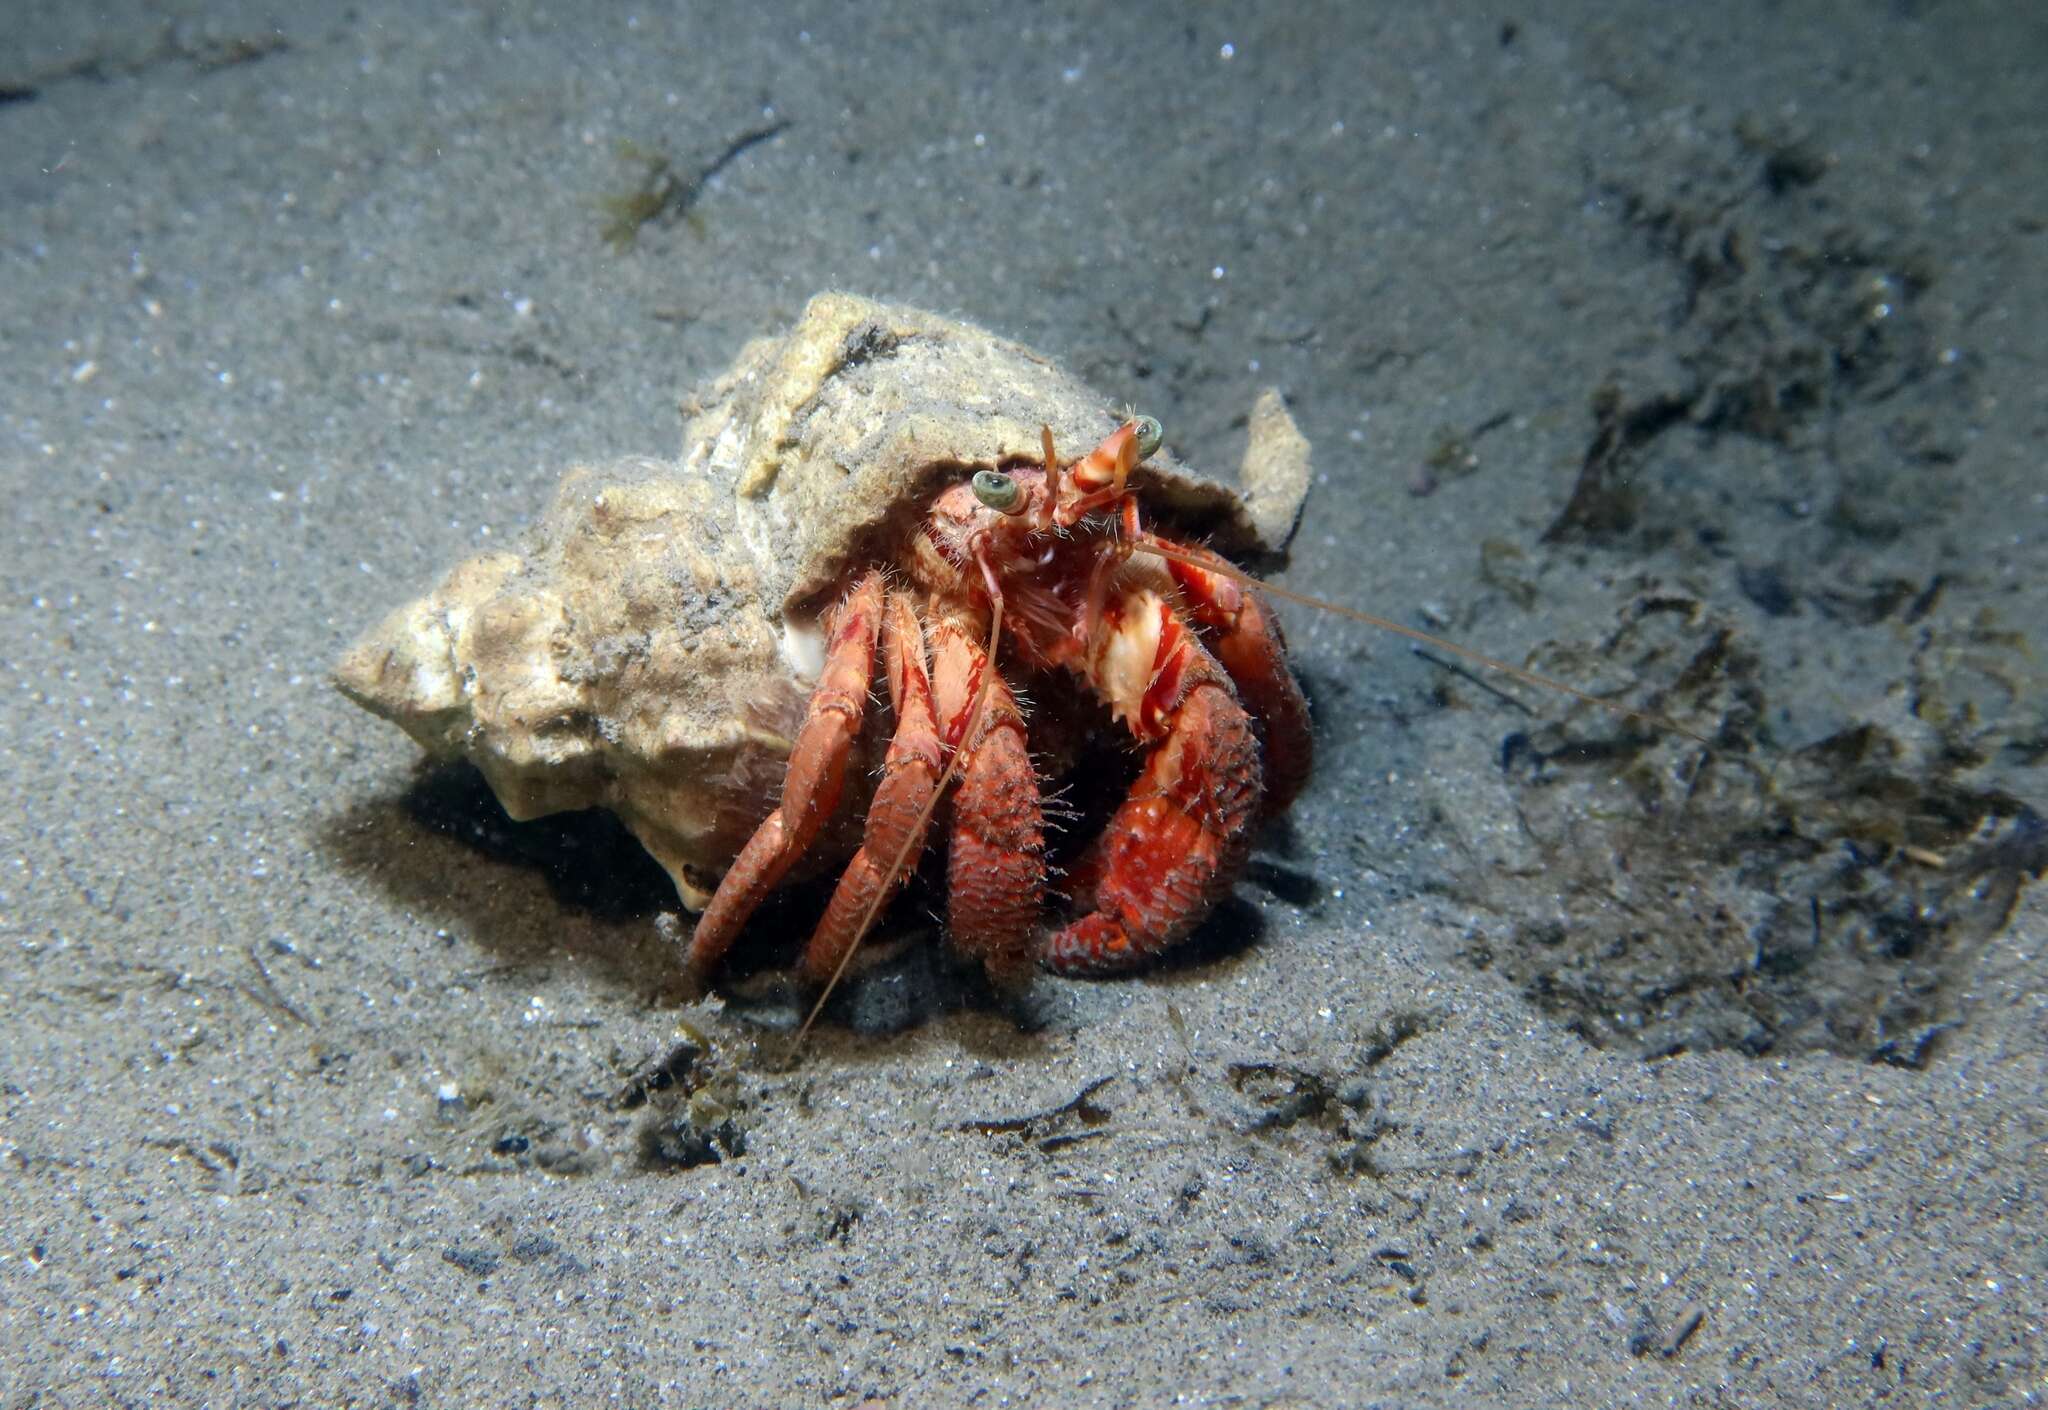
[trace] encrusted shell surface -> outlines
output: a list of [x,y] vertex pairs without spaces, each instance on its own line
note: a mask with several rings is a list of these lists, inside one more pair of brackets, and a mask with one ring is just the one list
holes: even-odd
[[[968,324],[835,292],[815,297],[787,335],[750,342],[731,369],[684,402],[687,424],[679,460],[626,459],[601,469],[574,467],[521,548],[463,561],[427,594],[395,611],[341,659],[334,680],[346,696],[402,728],[436,757],[471,759],[514,819],[597,805],[612,809],[671,874],[685,903],[696,908],[772,802],[817,663],[814,624],[856,563],[882,552],[942,483],[1008,458],[1037,457],[1042,425],[1069,456],[1093,446],[1119,422],[1113,405],[1039,355]],[[1308,449],[1275,392],[1254,406],[1250,445],[1235,483],[1198,475],[1161,454],[1145,470],[1147,511],[1236,553],[1278,554],[1291,533],[1308,480]]]

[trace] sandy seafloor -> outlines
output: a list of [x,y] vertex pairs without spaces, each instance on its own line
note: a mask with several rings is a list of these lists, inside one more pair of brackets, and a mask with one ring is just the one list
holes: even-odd
[[[2013,3],[1126,6],[431,7],[9,4],[0,27],[0,469],[7,495],[0,776],[0,1405],[446,1405],[2023,1405],[2048,1397],[2048,1001],[2043,894],[2010,891],[2038,853],[2044,727],[2038,637],[2048,556],[2048,169],[2045,12]],[[766,1060],[774,1008],[743,996],[681,1005],[649,904],[607,904],[586,858],[534,867],[427,825],[411,743],[335,695],[325,673],[352,637],[460,556],[518,535],[569,463],[676,450],[678,394],[835,286],[960,314],[1023,340],[1162,419],[1188,460],[1234,464],[1256,390],[1279,385],[1317,449],[1317,479],[1286,582],[1521,659],[1542,642],[1597,643],[1647,591],[1692,599],[1747,652],[1756,750],[1780,760],[1867,720],[1924,742],[1902,809],[1935,769],[2006,812],[1900,850],[1847,839],[1761,882],[1690,829],[1567,802],[1600,795],[1599,750],[1532,775],[1539,721],[1387,637],[1286,609],[1319,724],[1319,773],[1211,938],[1185,961],[1128,983],[1042,982],[1008,1008],[947,991],[905,1027],[829,1021],[792,1071]],[[600,203],[635,184],[619,142],[667,154],[685,179],[777,121],[698,190],[688,214],[608,249]],[[674,1048],[682,1021],[711,1045],[693,1072],[733,1120],[680,1165],[675,1091],[634,1109],[616,1100],[634,1063]],[[1810,952],[1768,955],[1728,896],[1753,883],[1815,916]],[[1884,942],[1824,940],[1814,879],[1883,890]],[[1610,387],[1611,503],[1549,539],[1586,461]],[[1955,876],[1996,915],[1967,934],[1911,921],[1921,891]],[[1987,881],[1955,859],[1985,845],[2018,862]],[[1649,891],[1611,901],[1622,851]],[[1910,990],[1908,1032],[1870,1016]]]

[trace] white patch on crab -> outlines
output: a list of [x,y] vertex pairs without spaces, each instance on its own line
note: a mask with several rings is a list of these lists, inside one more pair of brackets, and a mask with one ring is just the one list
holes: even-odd
[[826,649],[824,633],[818,624],[801,625],[785,620],[783,627],[781,650],[782,658],[796,677],[807,684],[814,683],[821,675],[825,663]]
[[1128,725],[1135,723],[1157,659],[1162,626],[1161,597],[1148,589],[1127,594],[1123,603],[1123,619],[1116,630],[1109,633],[1099,649],[1095,666],[1096,687],[1120,720]]

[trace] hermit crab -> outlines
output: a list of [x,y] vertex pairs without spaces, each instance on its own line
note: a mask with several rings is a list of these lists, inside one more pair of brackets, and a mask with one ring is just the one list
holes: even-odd
[[[687,908],[702,910],[686,958],[700,976],[714,972],[763,898],[788,877],[840,869],[839,884],[800,961],[804,976],[821,984],[834,975],[936,830],[946,852],[945,929],[954,948],[1006,981],[1039,964],[1069,975],[1131,970],[1193,930],[1232,886],[1261,818],[1284,812],[1310,773],[1309,719],[1269,606],[1230,556],[1275,558],[1291,533],[1308,479],[1308,450],[1275,393],[1259,399],[1237,483],[1194,474],[1166,455],[1155,419],[1109,413],[1101,399],[1041,356],[960,322],[837,293],[816,297],[787,336],[750,343],[732,370],[687,400],[683,456],[573,470],[523,548],[473,557],[369,634],[336,667],[339,689],[440,755],[472,760],[512,817],[608,806],[670,873]],[[1136,776],[1097,835],[1049,875],[1045,795],[1092,737],[1121,738]]]

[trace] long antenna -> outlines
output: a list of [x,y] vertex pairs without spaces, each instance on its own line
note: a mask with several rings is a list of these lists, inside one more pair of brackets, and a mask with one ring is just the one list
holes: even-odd
[[1665,716],[1623,705],[1566,683],[1514,665],[1443,638],[1361,610],[1323,600],[1261,580],[1218,559],[1185,552],[1148,537],[1130,542],[1130,548],[1186,564],[1246,584],[1261,593],[1332,613],[1440,649],[1530,685],[1556,691],[1615,714],[1650,723],[1711,747],[1709,739]]

